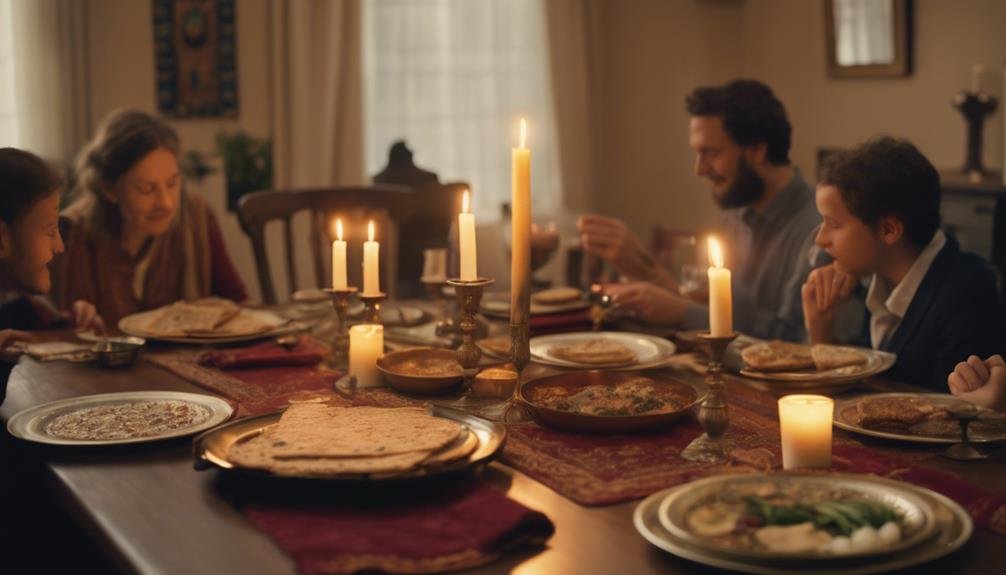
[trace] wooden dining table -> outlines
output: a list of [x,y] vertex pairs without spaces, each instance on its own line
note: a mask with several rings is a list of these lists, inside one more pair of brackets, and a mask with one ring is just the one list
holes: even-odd
[[[38,463],[46,475],[46,489],[73,523],[73,528],[121,571],[143,573],[296,573],[295,564],[218,492],[217,471],[195,471],[190,440],[183,439],[118,448],[61,448],[21,445],[20,453]],[[505,491],[509,497],[548,516],[556,530],[544,547],[511,550],[493,563],[474,569],[472,573],[515,573],[584,574],[711,573],[717,571],[665,553],[646,542],[634,529],[632,515],[638,501],[598,507],[581,506],[513,468],[496,461],[480,471],[484,479]],[[89,394],[143,390],[171,390],[204,393],[208,392],[165,370],[141,361],[125,369],[110,370],[89,363],[41,362],[24,357],[12,373],[0,415],[5,422],[21,410],[47,402]],[[1000,572],[1006,562],[1006,538],[978,526],[970,542],[947,557],[917,568],[911,572],[974,574]],[[932,465],[957,475],[976,485],[1006,496],[1006,449],[995,447],[986,461],[961,462],[935,457]],[[939,451],[941,446],[869,441],[870,447],[896,454],[911,450]],[[877,379],[863,385],[886,389],[913,389]]]

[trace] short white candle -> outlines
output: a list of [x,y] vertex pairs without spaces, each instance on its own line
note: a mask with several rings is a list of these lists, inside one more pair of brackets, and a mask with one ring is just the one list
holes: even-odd
[[363,295],[370,296],[380,294],[379,266],[379,243],[374,241],[375,233],[374,223],[371,219],[368,224],[368,241],[364,243],[363,272],[364,270]]
[[442,248],[424,249],[424,260],[421,281],[429,283],[442,283],[446,281],[447,259],[447,249]]
[[710,261],[712,265],[708,268],[709,290],[709,312],[710,334],[715,337],[729,336],[733,331],[732,318],[731,271],[724,267],[724,260],[722,250],[716,238],[710,237],[708,241]]
[[783,469],[808,468],[827,468],[831,466],[832,435],[832,425],[834,404],[832,399],[818,395],[788,395],[780,398],[778,402],[783,462]]
[[459,215],[460,272],[460,280],[465,281],[473,281],[477,279],[477,256],[474,214],[470,213],[470,202],[469,191],[465,190],[463,194],[462,211]]
[[384,341],[383,334],[383,326],[378,324],[360,324],[350,327],[349,332],[350,339],[349,354],[349,374],[355,376],[359,387],[379,387],[383,385],[382,375],[377,368],[377,361],[383,354]]
[[347,289],[347,269],[346,264],[347,244],[343,239],[343,228],[341,219],[336,219],[336,235],[337,239],[332,243],[332,288],[338,290],[343,290]]

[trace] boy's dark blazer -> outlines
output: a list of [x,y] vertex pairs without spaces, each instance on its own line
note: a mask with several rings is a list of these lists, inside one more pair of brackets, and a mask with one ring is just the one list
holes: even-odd
[[[947,377],[957,364],[972,354],[984,357],[1003,352],[1003,339],[1002,315],[994,275],[988,264],[977,255],[961,252],[957,241],[948,235],[946,243],[932,263],[898,327],[881,349],[898,355],[896,365],[885,375],[895,380],[925,387],[940,392],[948,392]],[[867,321],[867,342],[869,326]]]

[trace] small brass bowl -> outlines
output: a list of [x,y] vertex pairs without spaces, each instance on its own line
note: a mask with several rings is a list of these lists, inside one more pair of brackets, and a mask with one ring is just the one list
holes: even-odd
[[[406,394],[423,395],[437,395],[455,391],[463,379],[463,371],[456,361],[456,352],[449,350],[430,348],[417,348],[386,353],[377,362],[377,367],[391,387]],[[443,373],[425,373],[416,370],[429,365],[440,366],[451,366]]]
[[96,360],[101,366],[112,368],[123,367],[131,365],[135,362],[141,349],[146,343],[145,339],[137,337],[127,336],[123,337],[113,337],[103,338],[94,344],[92,351],[95,355]]

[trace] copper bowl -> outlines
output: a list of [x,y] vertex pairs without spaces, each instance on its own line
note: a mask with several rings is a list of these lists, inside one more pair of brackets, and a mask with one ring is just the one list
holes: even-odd
[[[434,348],[417,348],[386,353],[377,360],[377,367],[391,387],[406,394],[425,395],[435,395],[444,394],[454,391],[463,380],[463,370],[457,363],[456,351]],[[455,372],[443,375],[425,375],[417,371],[407,363],[425,362],[451,364],[457,368]]]
[[[689,411],[702,400],[705,394],[705,388],[670,378],[665,375],[637,372],[592,370],[567,372],[541,378],[524,383],[519,389],[519,398],[537,421],[551,427],[568,431],[596,433],[625,433],[652,430],[668,425]],[[680,398],[681,406],[675,410],[635,415],[617,415],[613,416],[595,415],[561,410],[546,405],[541,401],[544,395],[557,388],[570,395],[585,387],[593,385],[607,385],[616,386],[642,376],[646,377]]]

